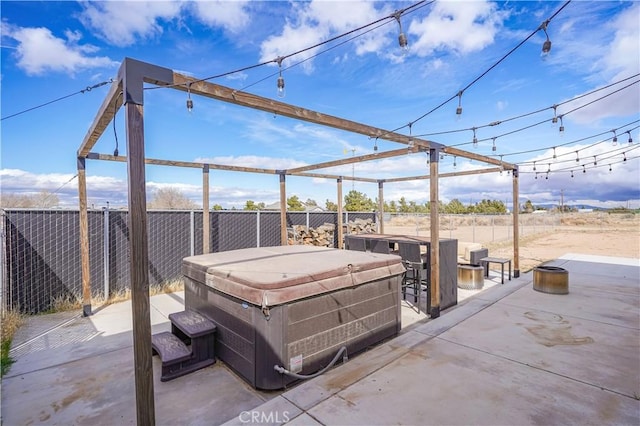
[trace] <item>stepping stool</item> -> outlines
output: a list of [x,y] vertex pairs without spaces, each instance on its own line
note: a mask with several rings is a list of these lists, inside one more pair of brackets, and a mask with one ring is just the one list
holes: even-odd
[[161,381],[168,381],[187,374],[215,363],[215,338],[216,324],[194,311],[186,310],[181,312],[170,314],[169,318],[172,324],[172,331],[159,333],[152,336],[152,345],[153,355],[158,354],[162,362],[162,370]]

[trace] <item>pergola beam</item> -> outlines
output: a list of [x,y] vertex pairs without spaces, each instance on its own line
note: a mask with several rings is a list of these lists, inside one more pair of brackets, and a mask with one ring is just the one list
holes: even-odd
[[445,146],[440,150],[447,154],[465,158],[499,166],[503,167],[506,170],[512,170],[516,168],[516,165],[495,158],[473,153],[459,149],[454,147],[449,147]]
[[309,122],[364,135],[373,138],[377,138],[404,144],[412,144],[426,148],[439,144],[429,141],[388,131],[383,129],[326,114],[259,96],[249,93],[235,90],[227,87],[174,72],[172,85],[160,81],[156,82],[149,82],[161,86],[170,86],[175,89],[234,104],[268,112],[298,120]]
[[[288,169],[287,172],[293,174],[313,170],[328,168],[374,160],[396,157],[406,155],[410,152],[405,148],[378,153],[362,155],[363,156],[356,156],[343,159],[325,162],[296,168]],[[412,152],[418,152],[416,150]]]
[[[438,176],[439,178],[448,177],[455,177],[460,176],[482,174],[499,172],[503,169],[499,168],[490,168],[484,169],[462,171],[456,172],[443,173]],[[427,180],[431,178],[430,175],[418,175],[420,176],[415,176],[396,178],[384,179],[384,183],[391,183],[407,181],[420,180]]]
[[[273,169],[257,168],[228,165],[224,165],[212,163],[178,161],[146,158],[145,163],[149,165],[169,166],[201,169],[206,166],[212,169],[228,171],[243,172],[265,174],[279,174],[283,173],[287,175],[306,177],[330,179],[339,179],[370,183],[377,183],[381,181],[385,183],[393,183],[418,180],[426,180],[430,179],[430,175],[423,175],[383,179],[379,179],[328,174],[302,172],[296,171],[299,169],[290,169],[285,171]],[[491,173],[503,171],[503,168],[488,168],[486,169],[468,170],[464,171],[444,173],[439,175],[440,178]],[[127,156],[117,156],[91,152],[87,154],[87,159],[98,160],[121,162],[127,162]],[[397,151],[402,151],[406,152],[406,148],[401,150],[390,151],[381,154],[387,154],[386,158],[400,155]]]
[[100,107],[96,116],[82,142],[76,155],[80,158],[85,158],[95,145],[97,141],[113,118],[116,113],[123,103],[122,90],[122,79],[113,82],[105,99]]

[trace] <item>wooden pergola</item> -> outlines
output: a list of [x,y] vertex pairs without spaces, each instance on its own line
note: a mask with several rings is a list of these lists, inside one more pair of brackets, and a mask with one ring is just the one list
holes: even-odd
[[[412,137],[258,96],[180,74],[170,69],[129,58],[125,58],[111,87],[77,152],[80,218],[80,234],[83,296],[83,315],[91,315],[91,287],[89,267],[89,242],[85,161],[89,159],[127,162],[128,188],[130,270],[133,322],[133,333],[137,418],[138,424],[155,424],[152,360],[148,265],[148,237],[147,232],[145,164],[202,169],[203,176],[203,253],[209,253],[209,173],[210,169],[278,175],[280,184],[281,230],[281,243],[287,245],[286,216],[286,176],[320,177],[336,180],[338,207],[338,245],[342,249],[342,180],[352,180],[379,184],[379,224],[383,233],[383,191],[384,183],[429,179],[430,221],[430,240],[439,242],[438,178],[512,170],[513,189],[513,234],[514,276],[519,277],[518,170],[517,165],[419,138]],[[144,105],[144,83],[165,87],[291,118],[406,145],[399,149],[348,158],[284,170],[145,158]],[[383,179],[315,173],[311,171],[332,167],[406,155],[414,152],[429,152],[429,175]],[[125,117],[127,157],[95,153],[91,151],[121,106],[125,108]],[[440,316],[440,294],[439,279],[440,263],[439,244],[431,244],[430,281],[431,319]],[[479,161],[491,166],[485,169],[439,174],[439,159],[441,153]]]

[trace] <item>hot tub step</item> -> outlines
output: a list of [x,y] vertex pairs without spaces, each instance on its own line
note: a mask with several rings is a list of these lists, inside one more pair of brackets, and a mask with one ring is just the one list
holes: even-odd
[[164,367],[166,365],[171,365],[185,361],[190,359],[192,354],[190,349],[176,336],[169,332],[162,332],[152,336],[152,345],[153,351],[159,355]]
[[211,321],[195,311],[186,310],[182,312],[173,313],[169,315],[172,325],[172,332],[164,332],[152,336],[152,345],[154,352],[159,354],[162,361],[162,372],[161,381],[168,381],[215,363],[215,339],[216,325]]

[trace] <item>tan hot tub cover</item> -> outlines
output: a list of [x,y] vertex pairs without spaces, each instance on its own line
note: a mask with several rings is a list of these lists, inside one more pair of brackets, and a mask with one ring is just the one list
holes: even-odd
[[297,300],[402,274],[405,270],[400,256],[302,245],[242,249],[188,257],[183,259],[182,270],[183,275],[219,291],[263,308],[278,305]]

